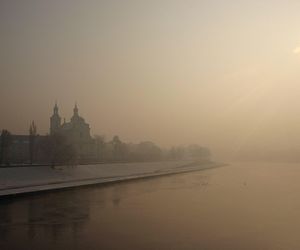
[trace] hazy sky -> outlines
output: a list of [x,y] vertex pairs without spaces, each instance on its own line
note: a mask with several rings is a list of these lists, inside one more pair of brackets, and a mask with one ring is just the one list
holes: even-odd
[[285,149],[300,147],[300,0],[251,0],[223,0],[191,1],[187,0],[115,1],[86,0],[82,1],[54,0],[0,0],[0,128],[7,128],[14,133],[26,133],[31,120],[35,119],[40,134],[48,132],[49,120],[54,102],[58,101],[61,116],[70,119],[75,101],[77,101],[80,113],[91,125],[92,134],[119,135],[125,141],[151,140],[163,145],[197,143],[209,146],[218,153],[225,150],[233,154],[242,148]]

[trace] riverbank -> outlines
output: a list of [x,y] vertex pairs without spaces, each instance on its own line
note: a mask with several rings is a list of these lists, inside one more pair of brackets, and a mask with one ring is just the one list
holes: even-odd
[[69,166],[63,166],[52,168],[48,166],[37,167],[7,168],[0,168],[0,196],[4,196],[21,194],[45,191],[66,188],[122,181],[166,175],[202,170],[221,166],[224,164],[212,163],[199,163],[185,160],[187,161],[150,162],[144,163],[131,163],[111,164],[91,165],[77,166],[73,167]]

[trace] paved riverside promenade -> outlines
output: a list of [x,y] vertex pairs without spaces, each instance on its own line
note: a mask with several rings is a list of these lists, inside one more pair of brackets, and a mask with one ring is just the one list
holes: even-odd
[[136,163],[99,164],[93,165],[65,166],[58,166],[54,168],[47,166],[0,168],[0,196],[12,195],[49,190],[96,184],[130,180],[172,174],[201,170],[216,167],[222,165],[215,163],[198,163],[186,160],[184,161],[168,161],[158,162]]

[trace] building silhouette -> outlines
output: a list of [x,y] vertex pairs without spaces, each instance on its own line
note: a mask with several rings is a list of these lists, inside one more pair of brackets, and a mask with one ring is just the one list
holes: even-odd
[[50,135],[59,134],[65,137],[70,145],[74,146],[78,154],[80,159],[91,159],[96,157],[96,147],[95,140],[91,137],[90,132],[90,128],[89,124],[85,122],[84,118],[80,117],[78,108],[76,103],[73,111],[73,115],[70,120],[70,122],[66,122],[65,118],[61,123],[61,118],[59,114],[59,109],[56,103],[53,109],[53,114],[50,118]]
[[[47,163],[45,153],[42,148],[48,136],[53,136],[57,134],[64,137],[66,139],[66,143],[71,146],[75,149],[79,164],[80,163],[93,162],[97,160],[97,150],[96,140],[90,136],[90,128],[89,124],[85,122],[84,118],[80,117],[78,108],[76,103],[73,111],[73,115],[69,122],[63,121],[63,123],[59,113],[59,109],[57,103],[55,103],[52,116],[50,118],[50,126],[49,135],[37,135],[35,136],[34,155],[34,163],[39,164]],[[21,164],[30,162],[30,135],[20,135],[12,134],[11,137],[11,143],[9,153],[9,162],[12,164]],[[1,140],[1,134],[0,137]]]

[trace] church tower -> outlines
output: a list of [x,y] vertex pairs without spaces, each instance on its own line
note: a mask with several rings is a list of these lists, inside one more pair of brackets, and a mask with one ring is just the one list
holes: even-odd
[[56,102],[54,107],[53,111],[54,110],[53,114],[50,119],[50,135],[52,135],[59,131],[59,130],[61,127],[61,118],[58,113],[58,107]]
[[74,116],[78,116],[78,110],[77,103],[75,103],[75,106],[73,110],[73,114]]

